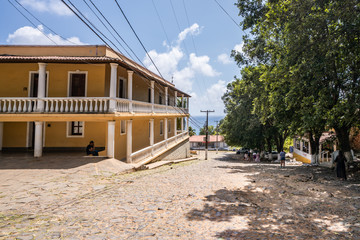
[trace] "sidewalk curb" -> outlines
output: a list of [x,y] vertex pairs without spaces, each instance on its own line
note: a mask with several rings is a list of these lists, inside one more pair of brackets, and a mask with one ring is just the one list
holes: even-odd
[[146,165],[144,165],[142,166],[146,169],[153,169],[161,166],[168,165],[176,163],[184,162],[188,161],[197,160],[199,159],[196,157],[192,157],[188,158],[175,160],[165,161],[160,161]]

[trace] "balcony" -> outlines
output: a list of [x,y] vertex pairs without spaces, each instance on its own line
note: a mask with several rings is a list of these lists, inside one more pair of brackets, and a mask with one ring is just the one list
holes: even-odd
[[99,97],[74,97],[52,98],[54,97],[39,98],[23,97],[25,98],[11,97],[2,97],[0,100],[0,114],[13,113],[59,113],[64,114],[68,113],[89,114],[100,114],[117,112],[138,113],[158,113],[181,114],[187,114],[189,109],[157,104],[119,98]]

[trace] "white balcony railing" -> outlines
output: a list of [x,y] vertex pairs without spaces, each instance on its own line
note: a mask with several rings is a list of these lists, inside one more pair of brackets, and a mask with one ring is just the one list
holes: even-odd
[[188,137],[188,132],[184,132],[180,134],[179,134],[167,139],[157,143],[152,146],[147,147],[135,152],[130,155],[131,157],[132,162],[135,163],[146,159],[154,156],[164,150],[172,147],[178,142]]
[[[58,97],[34,98],[0,97],[0,113],[30,113],[34,112],[57,113],[103,113],[115,111],[120,112],[150,113],[168,113],[187,114],[189,110],[182,108],[150,103],[119,98],[114,99],[107,97]],[[115,100],[115,109],[110,109],[110,101]]]

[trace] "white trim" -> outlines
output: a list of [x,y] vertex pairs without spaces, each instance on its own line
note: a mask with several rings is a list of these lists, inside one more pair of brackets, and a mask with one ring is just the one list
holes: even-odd
[[[125,135],[127,131],[126,130],[126,126],[127,128],[126,124],[126,120],[120,120],[120,135]],[[122,122],[124,122],[124,126],[125,125],[124,127],[125,131],[126,132],[122,133]]]
[[120,98],[119,93],[120,84],[120,80],[123,80],[124,82],[124,87],[123,92],[124,90],[124,95],[123,99],[127,99],[128,98],[127,87],[128,82],[126,78],[120,76],[117,81],[119,82],[117,82],[117,86],[116,97],[119,98]]
[[[29,71],[29,76],[28,91],[28,97],[32,97],[30,95],[32,91],[32,84],[31,86],[32,80],[32,74],[36,73],[39,74],[39,71]],[[49,71],[46,71],[46,91],[45,96],[48,97],[49,81]]]
[[45,147],[45,142],[46,128],[46,123],[44,120],[43,125],[43,147]]
[[163,136],[164,134],[164,120],[160,120],[159,128],[160,132],[160,136]]
[[71,74],[85,74],[85,96],[83,97],[87,97],[87,92],[88,76],[88,71],[68,71],[68,76],[67,93],[67,97],[70,97],[70,86]]
[[69,138],[84,138],[85,134],[85,121],[79,121],[77,122],[82,122],[82,135],[72,135],[70,134],[71,126],[70,127],[71,122],[72,122],[74,121],[70,121],[66,122],[66,137]]
[[31,147],[29,146],[30,142],[29,140],[30,130],[30,122],[27,122],[27,127],[26,142],[26,148],[27,148]]

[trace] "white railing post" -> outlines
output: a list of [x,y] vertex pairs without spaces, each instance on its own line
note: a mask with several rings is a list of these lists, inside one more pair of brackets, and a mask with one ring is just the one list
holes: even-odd
[[45,98],[46,92],[46,63],[38,63],[39,67],[38,84],[37,99],[38,97],[37,111],[39,112],[43,112],[44,110],[44,101],[40,99]]
[[118,64],[116,63],[110,63],[111,68],[110,83],[110,87],[109,91],[110,101],[109,111],[111,112],[115,112],[116,110],[116,103],[115,101],[116,97],[117,73]]
[[129,112],[133,112],[132,97],[133,89],[132,85],[133,87],[133,71],[128,70],[127,72],[128,74],[128,84],[127,82],[128,86],[128,98],[130,102],[129,103]]
[[127,120],[127,134],[126,151],[126,159],[127,163],[131,163],[132,161],[132,156],[131,158],[132,150],[132,120]]

